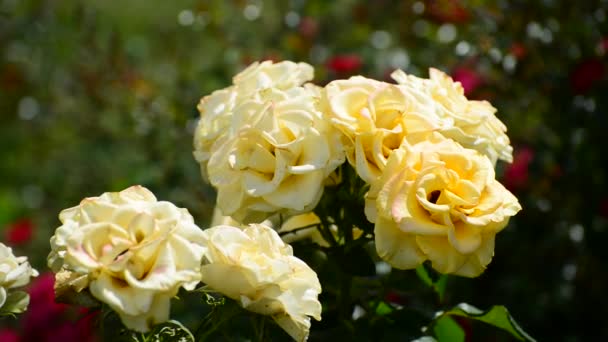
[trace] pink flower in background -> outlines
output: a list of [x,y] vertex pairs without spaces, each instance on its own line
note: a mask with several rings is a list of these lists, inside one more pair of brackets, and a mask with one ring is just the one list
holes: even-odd
[[506,167],[504,175],[504,183],[507,188],[512,191],[520,190],[526,186],[529,178],[529,166],[534,158],[534,152],[531,148],[525,147],[515,151],[514,158],[513,163],[512,163]]
[[327,67],[331,70],[337,73],[344,74],[348,74],[353,73],[359,69],[363,65],[362,61],[360,57],[356,55],[351,54],[349,55],[338,55],[331,58],[329,60],[327,63]]
[[317,20],[312,17],[306,16],[301,19],[298,29],[299,29],[300,34],[306,38],[312,38],[316,36],[319,30],[319,25],[317,21]]
[[78,308],[74,306],[55,302],[54,285],[54,273],[44,273],[34,280],[29,290],[30,298],[30,302],[29,307],[22,318],[22,327],[23,335],[18,341],[55,342],[77,341],[82,342],[91,342],[97,340],[94,335],[94,320],[97,313],[90,313],[88,309],[84,308]]
[[604,37],[606,38],[602,38],[598,44],[598,50],[601,52],[599,53],[603,55],[607,53],[608,53],[608,37]]
[[459,67],[452,71],[451,75],[454,81],[460,82],[464,90],[466,96],[468,96],[478,88],[483,82],[483,81],[479,74],[474,70],[470,69],[466,67]]
[[604,199],[600,202],[599,211],[600,215],[606,218],[608,218],[608,198]]
[[21,219],[10,224],[6,227],[5,238],[8,243],[13,246],[25,244],[31,240],[33,235],[33,223],[28,219]]
[[5,342],[18,342],[19,340],[19,336],[17,332],[13,330],[9,329],[0,329],[0,341]]
[[570,75],[570,81],[573,91],[578,94],[586,93],[599,81],[603,79],[605,75],[605,65],[601,60],[595,59],[587,59],[576,66]]

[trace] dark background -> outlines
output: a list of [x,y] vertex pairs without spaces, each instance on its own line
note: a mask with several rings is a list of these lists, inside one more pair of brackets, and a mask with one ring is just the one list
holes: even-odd
[[[608,201],[606,172],[608,131],[608,1],[398,1],[308,0],[206,1],[0,0],[0,239],[13,247],[17,255],[28,255],[35,267],[45,272],[48,240],[59,223],[57,216],[62,209],[75,205],[84,197],[123,189],[135,183],[149,187],[159,198],[189,209],[201,227],[209,222],[214,200],[213,191],[200,180],[199,168],[192,156],[192,134],[198,115],[195,107],[200,97],[230,84],[230,77],[250,63],[261,59],[305,61],[316,67],[315,83],[321,84],[355,74],[385,80],[395,67],[425,78],[429,67],[440,68],[462,82],[469,98],[490,100],[498,110],[498,116],[506,125],[515,151],[513,164],[498,163],[498,178],[519,197],[523,209],[497,237],[495,259],[485,273],[477,279],[449,278],[447,303],[469,302],[481,308],[503,303],[530,334],[540,341],[608,340]],[[0,324],[27,330],[25,323],[3,319]]]

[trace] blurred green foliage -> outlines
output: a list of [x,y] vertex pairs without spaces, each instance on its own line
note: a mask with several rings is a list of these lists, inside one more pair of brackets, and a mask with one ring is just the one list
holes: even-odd
[[[28,255],[38,269],[45,270],[48,240],[59,223],[56,215],[63,209],[75,205],[84,197],[123,189],[132,184],[142,184],[156,193],[159,198],[189,209],[201,227],[209,222],[214,200],[213,190],[200,179],[199,168],[192,157],[192,133],[198,114],[195,107],[200,97],[230,84],[230,77],[253,61],[264,59],[307,61],[317,68],[315,81],[320,84],[356,73],[383,80],[395,67],[426,78],[428,66],[444,70],[465,84],[470,97],[490,100],[508,127],[516,158],[514,165],[499,164],[499,175],[519,198],[524,209],[497,238],[495,259],[482,277],[473,280],[449,277],[444,306],[466,301],[484,309],[496,304],[505,305],[530,334],[538,339],[571,341],[608,340],[608,271],[608,201],[605,141],[608,124],[608,0],[570,2],[553,0],[533,1],[390,1],[318,0],[152,1],[0,0],[0,224],[3,241],[10,240],[11,223],[24,219],[34,222],[34,239],[14,247],[17,254]],[[392,275],[394,283],[417,281],[412,273]],[[331,326],[331,321],[313,326],[311,339],[324,337],[321,328]],[[397,331],[387,331],[376,338],[401,338]],[[475,337],[477,325],[473,324],[471,336]]]

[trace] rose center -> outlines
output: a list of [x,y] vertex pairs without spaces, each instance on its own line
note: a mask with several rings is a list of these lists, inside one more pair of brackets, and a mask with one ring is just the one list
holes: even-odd
[[435,204],[436,204],[439,197],[441,193],[441,191],[439,190],[434,190],[427,196],[427,200],[432,203]]

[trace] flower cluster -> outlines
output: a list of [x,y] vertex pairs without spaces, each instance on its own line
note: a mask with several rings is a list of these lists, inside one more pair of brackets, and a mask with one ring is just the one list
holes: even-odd
[[397,84],[378,81],[359,76],[331,82],[322,88],[303,83],[312,79],[312,68],[306,64],[262,62],[254,64],[235,77],[233,85],[203,98],[198,108],[201,115],[194,142],[195,156],[201,165],[201,169],[218,192],[217,205],[221,212],[239,222],[247,221],[260,222],[275,213],[294,215],[311,213],[337,167],[345,160],[370,187],[365,200],[365,214],[374,225],[375,246],[380,257],[398,269],[412,269],[429,259],[438,272],[474,277],[483,272],[493,256],[495,236],[521,208],[516,198],[495,179],[494,167],[498,159],[512,162],[512,151],[505,125],[495,116],[496,110],[489,102],[468,100],[461,84],[440,71],[431,68],[429,79],[418,78],[398,70],[391,75]]
[[310,325],[310,316],[320,320],[321,308],[317,298],[321,288],[315,272],[293,254],[290,246],[284,243],[275,231],[263,225],[255,225],[245,228],[222,225],[203,230],[196,225],[187,210],[178,208],[170,202],[158,201],[150,191],[140,186],[134,186],[122,191],[84,199],[79,205],[62,211],[59,217],[62,223],[51,239],[51,252],[48,258],[49,267],[55,272],[55,291],[58,298],[66,293],[76,295],[87,291],[98,301],[106,304],[120,316],[125,326],[132,330],[147,332],[152,326],[169,320],[170,300],[177,295],[179,289],[192,290],[202,281],[210,288],[238,301],[245,308],[254,312],[269,315],[296,340],[301,341],[307,338]]
[[[495,235],[507,225],[509,219],[521,209],[517,199],[495,179],[494,166],[498,159],[511,161],[512,150],[503,124],[495,117],[495,110],[488,102],[467,100],[460,84],[434,68],[429,79],[420,79],[398,70],[392,74],[397,84],[376,81],[359,76],[331,82],[324,88],[305,83],[313,78],[313,67],[302,62],[255,63],[233,78],[233,85],[202,98],[198,106],[201,116],[194,138],[194,157],[200,164],[203,178],[218,190],[217,204],[211,228],[200,230],[187,210],[157,199],[149,190],[137,185],[122,191],[84,199],[79,205],[60,212],[61,225],[52,237],[48,265],[55,273],[56,297],[71,293],[88,294],[116,311],[128,328],[143,332],[169,319],[170,301],[181,288],[190,291],[203,282],[204,289],[221,293],[249,311],[269,316],[296,341],[307,340],[312,318],[320,321],[322,308],[318,298],[322,288],[316,273],[305,262],[294,256],[290,241],[307,237],[324,251],[338,246],[346,228],[349,241],[374,238],[378,256],[397,269],[412,269],[427,261],[439,272],[471,277],[481,274],[493,257]],[[354,192],[359,221],[336,219],[351,214],[338,203],[323,204],[323,212],[314,211],[327,188],[340,183],[344,175],[365,185]],[[20,285],[33,273],[10,271],[23,268],[18,259],[4,258],[1,299],[6,298],[4,288]]]

